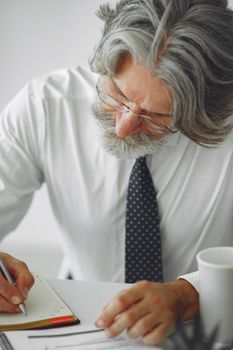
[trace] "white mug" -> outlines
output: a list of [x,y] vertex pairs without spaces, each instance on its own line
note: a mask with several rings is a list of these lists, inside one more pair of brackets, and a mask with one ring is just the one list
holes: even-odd
[[199,285],[200,307],[200,312],[205,332],[207,336],[208,336],[218,324],[219,328],[217,341],[221,343],[229,343],[233,341],[233,247],[213,247],[201,251],[197,254],[197,258],[199,273]]

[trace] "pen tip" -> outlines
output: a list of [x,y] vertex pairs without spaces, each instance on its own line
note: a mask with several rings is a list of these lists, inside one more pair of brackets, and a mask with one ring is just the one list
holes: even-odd
[[19,306],[22,312],[26,317],[27,315],[27,313],[26,308],[24,304],[20,304]]

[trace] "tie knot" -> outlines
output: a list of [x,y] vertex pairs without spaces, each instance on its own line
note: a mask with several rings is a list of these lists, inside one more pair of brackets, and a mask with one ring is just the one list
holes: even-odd
[[140,157],[136,159],[136,163],[141,164],[146,164],[146,156],[142,156],[144,157]]

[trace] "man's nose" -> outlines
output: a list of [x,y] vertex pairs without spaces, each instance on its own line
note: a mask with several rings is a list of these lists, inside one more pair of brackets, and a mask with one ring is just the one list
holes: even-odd
[[125,138],[134,134],[142,130],[140,115],[130,110],[125,110],[125,111],[118,113],[116,117],[116,135],[120,138]]

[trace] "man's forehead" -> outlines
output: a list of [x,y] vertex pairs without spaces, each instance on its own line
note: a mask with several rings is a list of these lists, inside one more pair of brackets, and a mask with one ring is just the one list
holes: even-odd
[[170,90],[163,80],[150,72],[144,65],[134,62],[130,56],[123,56],[120,61],[117,68],[116,72],[113,76],[114,81],[117,86],[128,99],[136,102],[144,107],[143,105],[148,105],[146,109],[155,110],[155,107],[163,110],[166,112],[170,111],[172,102],[172,94]]

